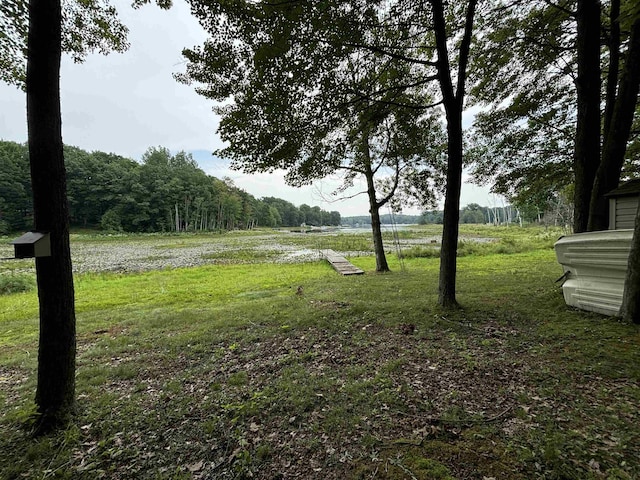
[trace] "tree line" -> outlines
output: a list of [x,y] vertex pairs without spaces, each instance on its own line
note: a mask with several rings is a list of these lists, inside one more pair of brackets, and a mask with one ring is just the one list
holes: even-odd
[[[289,226],[310,225],[340,225],[341,217],[338,211],[330,212],[303,204],[298,207],[287,201],[272,197],[257,199],[234,185],[230,179],[219,179],[206,174],[197,164],[189,153],[181,152],[174,154],[164,147],[150,147],[139,162],[114,154],[97,151],[91,152],[72,146],[64,146],[64,157],[67,176],[67,188],[70,222],[75,227],[100,228],[107,231],[146,232],[209,231]],[[33,205],[27,145],[0,140],[0,234],[31,229],[33,225]]]
[[[525,212],[512,205],[494,206],[482,206],[476,203],[471,203],[460,209],[460,224],[490,224],[499,225],[515,223],[533,222],[542,223],[543,219],[552,216],[550,212],[539,211],[536,216],[533,211]],[[444,210],[424,210],[420,215],[410,215],[395,213],[389,213],[380,215],[381,224],[418,224],[422,225],[443,223]],[[371,224],[371,217],[367,215],[342,217],[342,226],[362,226]]]

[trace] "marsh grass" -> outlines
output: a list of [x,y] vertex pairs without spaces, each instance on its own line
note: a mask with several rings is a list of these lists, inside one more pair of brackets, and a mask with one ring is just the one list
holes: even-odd
[[280,238],[279,242],[286,245],[294,245],[303,248],[318,250],[330,249],[342,252],[371,252],[373,247],[371,235],[367,233],[354,234],[350,233],[326,234],[319,233],[317,234],[301,234]]
[[215,260],[220,263],[262,263],[276,258],[282,253],[278,250],[272,249],[239,248],[237,249],[227,249],[220,251],[207,253],[202,255],[202,258],[209,260]]
[[0,296],[0,478],[275,478],[279,475],[329,479],[474,478],[530,478],[631,479],[640,477],[639,430],[640,330],[612,319],[567,308],[554,281],[561,271],[544,239],[539,247],[507,255],[491,253],[468,255],[458,259],[458,297],[463,309],[445,312],[436,306],[438,261],[431,258],[406,258],[403,271],[394,255],[390,259],[392,274],[374,274],[375,261],[370,255],[351,259],[368,274],[342,278],[323,262],[277,265],[266,263],[220,265],[129,274],[97,273],[76,276],[78,331],[77,415],[75,424],[57,435],[34,440],[22,429],[33,410],[36,365],[37,305],[35,292]]
[[[175,243],[179,245],[192,242],[198,243],[204,241],[214,238],[249,238],[258,235],[264,234],[264,230],[235,231],[229,232],[225,231],[211,232],[176,232],[134,233],[113,233],[82,229],[76,229],[71,231],[70,238],[72,242],[77,241],[91,243],[118,243],[124,240],[139,241],[153,241],[158,240],[164,243]],[[167,241],[171,239],[175,241]]]
[[[545,229],[535,228],[471,226],[463,225],[460,230],[463,239],[458,244],[457,256],[462,257],[471,255],[478,256],[521,253],[543,249],[552,249],[554,244],[563,234],[563,230],[558,228],[551,228]],[[432,258],[439,257],[440,251],[440,243],[434,242],[426,245],[415,245],[401,249],[401,255],[406,258]],[[418,232],[413,232],[408,238],[413,238]],[[474,236],[480,239],[482,241],[474,240]]]

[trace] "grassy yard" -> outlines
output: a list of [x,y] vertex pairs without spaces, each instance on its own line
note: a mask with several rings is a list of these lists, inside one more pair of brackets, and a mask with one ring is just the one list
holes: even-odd
[[[61,434],[35,440],[27,434],[32,411],[37,361],[37,297],[34,290],[0,296],[0,479],[136,479],[316,479],[640,479],[640,329],[613,319],[566,308],[556,280],[562,273],[550,247],[558,232],[511,230],[491,232],[503,240],[489,244],[471,244],[458,261],[458,298],[464,308],[452,313],[436,307],[438,259],[417,245],[402,266],[390,255],[391,274],[374,274],[375,262],[371,256],[353,257],[352,262],[367,272],[365,276],[341,277],[323,262],[271,264],[259,256],[254,264],[243,254],[241,262],[127,273],[94,272],[76,275],[78,337],[77,422]],[[199,242],[174,236],[160,239],[165,244]],[[352,243],[360,248],[363,241],[337,238],[322,244]],[[488,236],[487,230],[467,231],[467,235]],[[419,234],[403,233],[405,240]]]

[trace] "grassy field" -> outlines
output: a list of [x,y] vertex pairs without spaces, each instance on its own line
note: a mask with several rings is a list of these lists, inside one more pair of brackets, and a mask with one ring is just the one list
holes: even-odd
[[[463,309],[451,313],[436,307],[438,264],[430,245],[417,241],[438,233],[434,230],[400,232],[410,254],[401,264],[390,254],[391,274],[376,274],[373,256],[352,257],[352,262],[367,272],[365,276],[341,277],[322,261],[274,264],[242,243],[239,233],[214,239],[244,253],[210,265],[126,273],[93,272],[76,275],[78,337],[77,422],[61,434],[35,440],[28,436],[29,417],[33,412],[37,350],[37,296],[34,290],[0,296],[0,478],[143,479],[315,479],[640,479],[640,328],[611,319],[567,308],[556,280],[562,273],[550,246],[560,233],[552,230],[467,228],[467,238],[494,236],[501,241],[480,243],[464,241],[458,263],[458,297]],[[366,235],[355,238],[282,236],[277,242],[305,248],[352,246],[360,251],[368,245]],[[197,236],[157,236],[158,253],[180,245],[210,241]],[[120,238],[80,235],[73,242],[98,245],[151,240],[149,236]],[[3,275],[15,275],[6,266]]]

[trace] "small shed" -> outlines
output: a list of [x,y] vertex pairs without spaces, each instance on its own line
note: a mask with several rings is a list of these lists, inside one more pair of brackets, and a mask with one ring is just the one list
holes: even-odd
[[609,200],[609,230],[629,229],[633,229],[635,224],[635,217],[637,212],[640,196],[640,178],[626,182],[617,188],[606,194],[606,196]]

